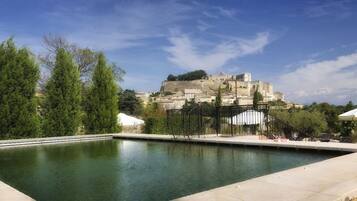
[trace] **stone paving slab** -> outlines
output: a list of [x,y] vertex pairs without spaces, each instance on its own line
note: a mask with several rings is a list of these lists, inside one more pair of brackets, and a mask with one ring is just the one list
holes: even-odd
[[0,181],[0,201],[35,201],[32,198],[24,194],[8,185]]

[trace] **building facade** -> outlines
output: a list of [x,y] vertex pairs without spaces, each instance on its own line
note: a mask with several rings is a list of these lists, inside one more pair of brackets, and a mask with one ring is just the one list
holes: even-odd
[[185,102],[193,100],[198,103],[205,102],[211,103],[215,100],[218,90],[221,89],[222,105],[228,105],[236,104],[241,105],[248,105],[253,103],[253,98],[255,91],[259,91],[263,97],[263,102],[266,102],[280,100],[284,101],[284,95],[280,92],[274,92],[272,83],[270,83],[258,80],[252,80],[252,76],[251,73],[246,73],[235,75],[221,73],[217,75],[210,75],[204,79],[188,81],[163,81],[160,91],[160,95],[154,98],[153,101],[159,103],[164,109],[181,109]]

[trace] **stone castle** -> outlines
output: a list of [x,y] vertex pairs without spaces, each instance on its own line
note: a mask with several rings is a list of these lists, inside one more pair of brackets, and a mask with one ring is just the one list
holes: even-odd
[[162,84],[159,95],[153,98],[153,101],[158,103],[166,109],[181,109],[187,100],[188,101],[193,100],[198,103],[202,102],[206,102],[210,103],[214,101],[218,92],[219,86],[221,89],[222,105],[230,105],[234,104],[243,105],[253,104],[253,94],[257,89],[263,96],[263,102],[280,100],[284,101],[284,96],[282,93],[273,91],[273,87],[270,83],[258,80],[252,80],[251,73],[245,73],[237,75],[225,74],[221,73],[217,75],[210,75],[206,78],[197,80],[187,81],[164,81]]

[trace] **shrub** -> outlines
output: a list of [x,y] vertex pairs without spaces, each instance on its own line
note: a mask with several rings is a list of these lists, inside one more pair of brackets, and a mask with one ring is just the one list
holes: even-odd
[[283,132],[287,137],[291,138],[291,136],[294,132],[298,133],[300,137],[308,137],[312,138],[316,137],[323,131],[327,128],[327,124],[323,114],[314,111],[312,112],[301,110],[296,111],[290,111],[292,112],[284,111],[274,111],[270,114],[274,119],[272,120],[273,128],[277,131]]

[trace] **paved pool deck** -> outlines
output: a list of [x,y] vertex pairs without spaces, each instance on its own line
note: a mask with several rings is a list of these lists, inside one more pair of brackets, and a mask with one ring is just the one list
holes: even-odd
[[0,201],[35,201],[32,198],[19,191],[12,187],[0,181]]
[[177,201],[211,201],[215,200],[234,201],[255,201],[259,200],[266,201],[348,201],[348,198],[355,197],[357,194],[357,153],[354,153],[303,166],[252,179],[213,189],[177,199]]

